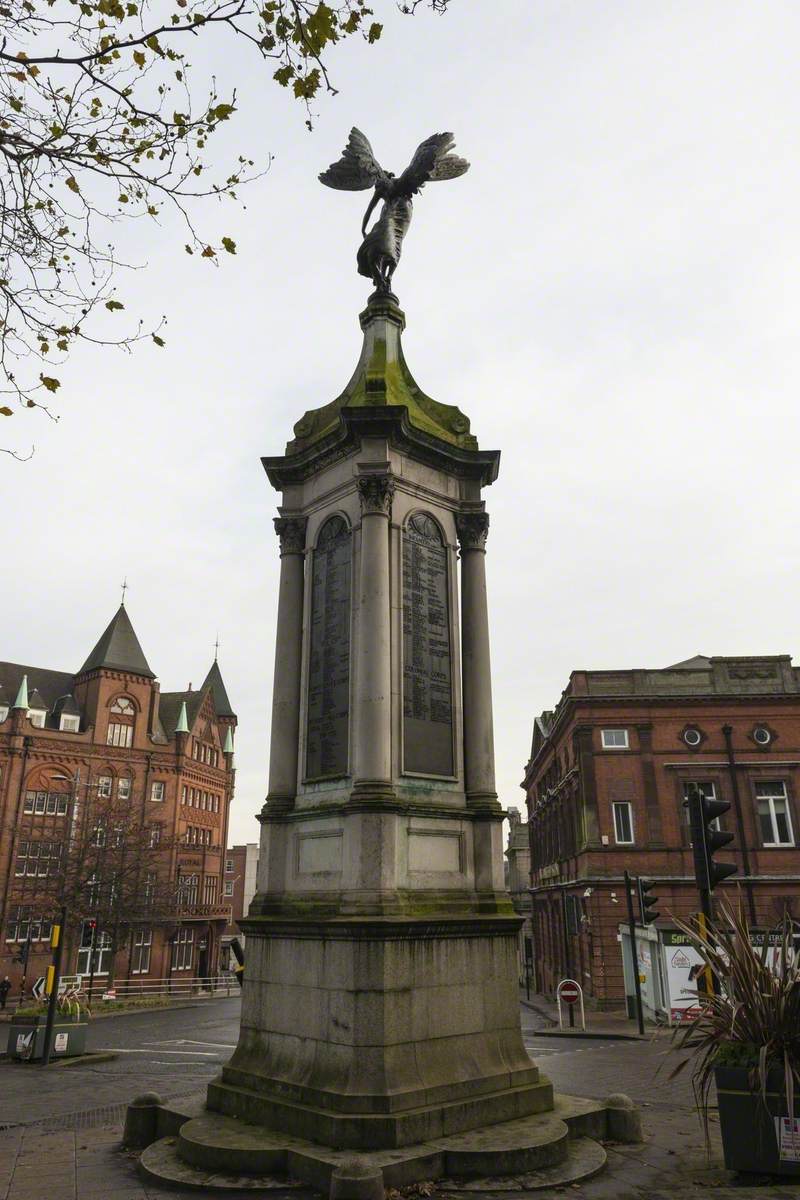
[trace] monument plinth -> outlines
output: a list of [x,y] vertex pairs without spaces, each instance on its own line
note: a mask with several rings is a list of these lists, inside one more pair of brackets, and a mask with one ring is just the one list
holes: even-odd
[[208,1093],[213,1109],[334,1146],[357,1148],[401,1146],[552,1107],[552,1090],[524,1051],[519,1022],[515,941],[519,924],[503,884],[501,813],[495,790],[485,555],[488,522],[480,492],[497,477],[499,453],[480,451],[463,414],[426,396],[412,378],[400,347],[404,317],[393,296],[375,295],[361,316],[363,347],[353,378],[336,401],[301,418],[285,455],[263,460],[269,479],[283,493],[278,521],[281,563],[269,794],[263,811],[258,889],[246,921],[247,953],[241,1037],[234,1055]]

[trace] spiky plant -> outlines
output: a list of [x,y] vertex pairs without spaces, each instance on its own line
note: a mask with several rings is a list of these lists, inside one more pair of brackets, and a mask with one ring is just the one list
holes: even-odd
[[670,1079],[690,1065],[694,1094],[708,1140],[709,1094],[715,1066],[749,1066],[751,1088],[761,1096],[766,1111],[767,1079],[771,1070],[782,1070],[788,1115],[794,1112],[795,1087],[800,1085],[800,957],[793,952],[793,921],[786,912],[774,931],[779,935],[771,944],[776,953],[769,955],[770,941],[766,936],[760,948],[753,945],[750,925],[741,900],[734,906],[721,901],[716,921],[705,930],[695,918],[686,923],[676,918],[676,924],[691,937],[692,943],[717,982],[712,995],[700,994],[698,1016],[692,1023],[678,1027],[672,1039],[676,1052],[688,1052],[670,1074]]

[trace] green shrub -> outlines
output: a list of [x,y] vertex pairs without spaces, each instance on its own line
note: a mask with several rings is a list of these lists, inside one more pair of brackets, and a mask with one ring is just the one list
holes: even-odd
[[699,995],[699,1013],[695,1021],[677,1029],[673,1039],[679,1052],[689,1051],[673,1070],[670,1079],[691,1064],[693,1089],[708,1137],[708,1104],[715,1066],[748,1066],[752,1071],[751,1084],[766,1106],[767,1077],[771,1068],[781,1069],[789,1114],[794,1111],[795,1088],[800,1086],[800,957],[793,952],[793,922],[787,913],[777,927],[778,939],[773,963],[768,956],[771,948],[767,937],[759,948],[753,945],[750,926],[741,901],[735,908],[721,902],[717,920],[705,931],[696,920],[686,923],[676,919],[676,924],[691,937],[692,943],[716,979],[718,987],[713,995]]

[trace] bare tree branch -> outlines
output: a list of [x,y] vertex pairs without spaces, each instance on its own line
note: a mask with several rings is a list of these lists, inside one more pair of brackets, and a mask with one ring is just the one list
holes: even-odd
[[[237,199],[240,186],[261,176],[270,166],[269,156],[257,163],[244,149],[226,166],[212,153],[212,136],[237,112],[236,90],[220,94],[215,81],[196,86],[186,52],[200,38],[230,37],[254,53],[278,85],[290,89],[306,110],[306,124],[311,128],[311,106],[321,90],[335,94],[326,59],[339,41],[358,35],[373,44],[383,29],[365,0],[156,0],[150,6],[131,0],[6,0],[0,6],[0,301],[0,415],[11,416],[17,407],[39,409],[55,419],[49,403],[62,384],[57,372],[79,341],[126,348],[146,339],[163,348],[163,321],[125,323],[125,303],[116,290],[120,272],[132,267],[116,251],[116,227],[127,219],[159,220],[171,210],[181,217],[186,233],[185,251],[216,263],[223,252],[236,254],[236,244],[228,235],[210,240],[196,231],[190,214],[197,200],[212,197]],[[396,6],[411,14],[421,2],[435,11],[444,12],[449,0],[414,0]]]

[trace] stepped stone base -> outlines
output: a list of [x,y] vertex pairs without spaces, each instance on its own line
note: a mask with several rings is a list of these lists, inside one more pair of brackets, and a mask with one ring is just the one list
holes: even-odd
[[[549,1081],[541,1078],[521,1086],[506,1086],[496,1092],[419,1106],[397,1113],[350,1114],[327,1111],[321,1108],[289,1102],[282,1097],[240,1086],[233,1086],[224,1078],[208,1086],[208,1103],[215,1111],[268,1129],[355,1151],[412,1145],[502,1121],[509,1121],[533,1114],[551,1111],[553,1106],[553,1089]],[[226,1068],[229,1077],[234,1073]],[[539,1076],[534,1068],[530,1073]]]
[[143,1151],[139,1166],[141,1175],[157,1183],[183,1190],[255,1193],[286,1191],[299,1200],[309,1188],[345,1200],[341,1179],[381,1178],[384,1187],[400,1187],[424,1180],[442,1180],[443,1190],[470,1191],[469,1180],[482,1180],[481,1189],[508,1190],[510,1176],[519,1181],[514,1190],[565,1186],[595,1174],[605,1166],[605,1152],[595,1139],[609,1136],[609,1112],[604,1103],[557,1095],[551,1111],[401,1147],[353,1154],[207,1111],[201,1113],[194,1103],[183,1113],[176,1107],[163,1105],[153,1126],[154,1137],[167,1131]]

